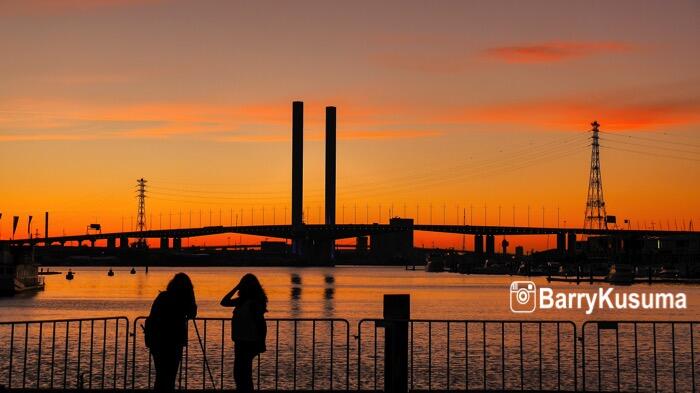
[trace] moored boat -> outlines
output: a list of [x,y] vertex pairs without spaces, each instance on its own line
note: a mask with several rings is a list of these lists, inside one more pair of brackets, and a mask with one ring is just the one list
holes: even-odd
[[634,282],[635,278],[635,273],[634,269],[631,265],[623,264],[613,264],[610,268],[608,275],[606,277],[606,281],[613,284],[630,284]]
[[444,272],[445,268],[444,260],[442,256],[434,253],[427,256],[426,259],[425,272]]
[[44,289],[44,279],[38,275],[38,264],[35,262],[33,249],[27,248],[13,248],[5,247],[2,251],[0,266],[0,295],[5,296],[12,296],[21,292]]

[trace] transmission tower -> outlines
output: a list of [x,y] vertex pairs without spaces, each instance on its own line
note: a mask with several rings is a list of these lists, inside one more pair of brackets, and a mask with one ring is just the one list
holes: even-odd
[[[146,229],[145,199],[146,197],[146,186],[147,180],[142,178],[137,180],[137,195],[138,201],[137,224],[137,231],[142,232]],[[138,245],[142,245],[146,243],[144,238],[140,238],[138,241]]]
[[592,128],[592,145],[591,162],[588,192],[584,223],[584,229],[607,229],[605,204],[603,194],[602,178],[600,169],[599,130],[597,120],[591,123]]

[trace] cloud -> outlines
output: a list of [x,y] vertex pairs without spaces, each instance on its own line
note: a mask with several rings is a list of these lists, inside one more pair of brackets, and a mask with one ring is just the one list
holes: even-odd
[[387,51],[372,55],[369,59],[374,63],[386,68],[437,74],[452,74],[464,72],[479,66],[478,59],[484,59],[512,64],[525,63],[535,64],[546,63],[554,63],[606,53],[624,53],[632,51],[634,47],[630,44],[619,42],[547,42],[541,43],[496,47],[483,50],[479,53],[468,52],[463,47],[454,45],[437,49],[433,48],[420,50],[408,48],[401,50]]
[[[591,120],[598,120],[606,130],[663,130],[672,127],[700,124],[700,97],[695,94],[697,82],[687,81],[681,84],[605,93],[538,99],[446,106],[442,104],[409,104],[369,101],[364,97],[305,101],[305,133],[308,141],[324,140],[325,105],[331,103],[338,107],[338,139],[343,140],[391,140],[441,137],[446,133],[479,125],[491,131],[515,126],[525,130],[556,131],[586,130]],[[0,141],[110,140],[115,139],[172,139],[223,142],[243,142],[276,143],[289,141],[291,126],[291,100],[245,104],[162,102],[128,104],[111,104],[95,102],[75,102],[32,99],[26,100],[0,101]]]
[[537,43],[489,48],[483,51],[482,55],[488,58],[508,63],[550,63],[557,62],[596,55],[604,53],[623,53],[631,51],[634,47],[626,43],[610,41],[611,42],[584,42],[565,41],[557,42],[551,42]]
[[653,130],[673,126],[700,124],[700,99],[664,99],[640,101],[630,100],[610,100],[606,99],[592,100],[576,98],[557,100],[536,100],[528,102],[495,104],[477,107],[465,107],[444,112],[433,119],[437,122],[448,123],[462,123],[508,124],[525,126],[546,130],[579,130],[586,129],[591,121],[596,120],[609,130]]
[[[182,138],[223,142],[280,142],[289,140],[291,117],[291,102],[230,105],[194,103],[149,103],[129,105],[110,105],[76,102],[24,100],[18,102],[0,103],[0,141],[57,141],[123,139],[151,139]],[[356,105],[340,100],[323,100],[338,104],[338,138],[342,140],[363,140],[421,138],[437,136],[438,132],[416,129],[402,129],[406,116],[396,116],[407,109],[389,105]],[[319,102],[306,102],[305,123],[307,140],[324,140],[323,131],[325,122],[324,105]],[[43,112],[34,108],[47,108]]]

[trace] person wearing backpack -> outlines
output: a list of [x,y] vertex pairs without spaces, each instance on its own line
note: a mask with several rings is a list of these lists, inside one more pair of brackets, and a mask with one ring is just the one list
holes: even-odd
[[[253,391],[252,369],[254,358],[266,350],[266,340],[267,328],[264,315],[267,311],[267,297],[259,281],[255,275],[249,273],[244,275],[238,284],[223,297],[220,304],[225,307],[234,307],[232,319],[231,337],[234,342],[234,377],[237,391],[247,393]],[[238,292],[238,297],[232,297]]]
[[170,281],[165,291],[160,292],[154,301],[144,327],[145,344],[150,350],[154,362],[156,375],[155,379],[154,390],[159,391],[174,391],[176,375],[182,357],[183,347],[187,345],[188,319],[196,318],[197,310],[192,282],[185,273],[177,273]]

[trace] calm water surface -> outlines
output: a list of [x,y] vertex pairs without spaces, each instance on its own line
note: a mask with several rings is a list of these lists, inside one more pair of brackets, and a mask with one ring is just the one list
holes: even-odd
[[[266,389],[324,388],[343,386],[369,388],[382,385],[383,329],[375,329],[372,323],[357,324],[362,318],[381,318],[383,293],[410,293],[413,319],[489,320],[573,320],[580,336],[583,321],[599,319],[632,320],[699,320],[700,286],[644,284],[614,288],[620,292],[685,292],[688,309],[650,310],[598,310],[588,317],[583,310],[539,311],[532,314],[513,314],[510,310],[510,282],[527,278],[510,276],[477,276],[405,270],[401,267],[271,268],[151,268],[147,275],[141,267],[133,276],[127,268],[117,268],[113,277],[107,276],[107,267],[74,268],[75,278],[70,282],[62,275],[46,276],[46,291],[0,299],[0,321],[37,320],[123,316],[134,322],[138,316],[147,315],[153,300],[177,271],[187,272],[194,283],[200,317],[221,317],[225,320],[191,323],[182,386],[219,387],[233,388],[232,351],[227,320],[232,310],[218,306],[220,299],[247,271],[258,275],[270,299],[268,318],[345,318],[350,323],[268,322],[268,350],[255,367],[258,385]],[[577,350],[580,363],[583,343],[575,340],[572,324],[514,324],[435,324],[416,323],[411,330],[410,384],[414,389],[447,388],[573,389],[577,385],[574,358]],[[152,367],[137,324],[131,355],[123,353],[126,337],[126,320],[117,329],[114,322],[73,322],[69,331],[67,324],[33,324],[28,330],[0,324],[0,382],[13,386],[78,386],[81,379],[90,386],[152,386]],[[693,359],[700,358],[700,344],[689,334],[700,338],[700,325],[645,324],[636,330],[629,324],[616,331],[604,331],[598,343],[596,326],[586,331],[587,387],[613,391],[621,379],[623,390],[636,390],[636,381],[648,388],[658,381],[662,390],[670,390],[676,378],[678,391],[692,391]],[[547,283],[545,278],[534,278],[535,284],[550,286],[556,291],[596,292],[608,284]],[[215,381],[205,373],[204,359],[208,357]],[[620,363],[615,363],[615,353],[620,353]],[[624,339],[616,346],[616,334]],[[613,372],[620,365],[622,375]],[[55,356],[57,363],[46,360]],[[54,348],[53,337],[59,337]]]
[[[700,317],[700,286],[663,284],[616,287],[616,291],[663,292],[686,292],[688,300],[688,309],[607,311],[597,310],[588,317],[582,310],[548,311],[538,310],[533,314],[511,314],[509,306],[509,285],[511,281],[526,278],[514,276],[463,275],[451,273],[428,273],[421,271],[407,271],[400,267],[347,267],[329,268],[243,268],[215,267],[151,268],[147,274],[140,267],[135,275],[129,274],[129,268],[117,268],[113,277],[107,276],[107,267],[74,268],[75,278],[70,282],[62,275],[46,276],[46,291],[0,299],[0,321],[110,316],[121,315],[131,318],[148,314],[153,299],[175,273],[183,271],[190,275],[194,284],[200,316],[225,317],[230,315],[230,310],[219,306],[219,300],[246,272],[253,272],[259,277],[270,299],[268,317],[345,318],[352,322],[364,318],[380,318],[382,314],[382,295],[389,293],[407,293],[411,295],[411,313],[413,318],[438,319],[556,319],[580,322],[593,319],[696,320]],[[586,284],[547,283],[544,277],[532,278],[539,285],[547,285],[559,290],[594,292],[601,286],[607,288],[608,284]],[[65,267],[57,267],[50,270],[68,271]]]

